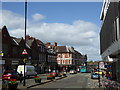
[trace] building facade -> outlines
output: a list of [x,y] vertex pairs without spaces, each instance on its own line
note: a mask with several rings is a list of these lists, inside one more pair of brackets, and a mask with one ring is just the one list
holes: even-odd
[[38,39],[35,38],[28,35],[26,37],[26,41],[28,45],[31,49],[31,53],[30,57],[31,61],[31,64],[35,66],[36,68],[37,73],[44,73],[45,72],[45,68],[47,59],[47,50],[44,43]]
[[101,13],[100,18],[102,22],[102,24],[100,34],[100,49],[101,53],[100,51],[103,60],[106,61],[113,61],[113,64],[111,64],[112,69],[111,70],[112,74],[112,78],[117,79],[115,80],[120,81],[120,66],[117,64],[120,64],[120,0],[104,0],[102,9]]
[[74,50],[74,48],[73,47],[61,46],[57,46],[57,62],[60,67],[60,70],[63,71],[63,70],[70,71],[71,69],[75,69],[75,71],[78,67],[79,66],[85,63],[87,60],[86,61],[84,57],[83,59],[83,55],[81,55],[78,51]]
[[2,51],[0,52],[4,53],[2,57],[2,61],[6,62],[5,63],[3,66],[3,70],[6,69],[7,69],[11,68],[12,56],[12,52],[11,54],[12,50],[12,40],[7,30],[6,26],[3,26],[1,30],[2,38]]
[[[42,73],[49,72],[49,70],[59,69],[57,70],[61,71],[64,70],[64,69],[68,71],[71,69],[76,69],[78,66],[83,65],[87,62],[87,56],[80,53],[72,47],[62,46],[57,46],[57,44],[55,41],[53,44],[48,42],[49,43],[44,44],[43,42],[38,39],[35,38],[28,35],[26,35],[26,44],[23,37],[19,38],[14,37],[10,36],[10,35],[5,25],[0,31],[0,34],[2,34],[2,50],[0,52],[0,57],[2,57],[2,61],[0,62],[4,62],[3,68],[6,70],[14,69],[16,70],[18,66],[19,65],[23,65],[25,61],[25,63],[27,64],[34,65],[37,72],[38,73]],[[23,54],[24,50],[25,50],[27,54]]]
[[55,41],[52,45],[50,42],[48,42],[44,45],[46,45],[47,51],[47,62],[46,71],[49,72],[55,69],[58,69],[57,58],[56,51],[57,43]]

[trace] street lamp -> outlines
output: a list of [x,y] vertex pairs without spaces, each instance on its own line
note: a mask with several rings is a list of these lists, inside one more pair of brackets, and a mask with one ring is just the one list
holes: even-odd
[[98,78],[99,87],[100,89],[100,76],[99,71],[100,73],[99,68],[100,70],[99,64],[100,62],[98,60],[98,74],[99,80]]
[[[25,0],[25,50],[26,48],[26,31],[27,19],[27,0]],[[25,70],[26,60],[26,56],[25,54],[24,63],[24,77],[23,86],[25,86],[26,85],[25,80],[26,79],[25,76]]]

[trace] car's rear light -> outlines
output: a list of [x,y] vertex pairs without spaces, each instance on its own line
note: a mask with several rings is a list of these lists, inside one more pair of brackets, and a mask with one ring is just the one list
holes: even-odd
[[10,79],[10,77],[7,78]]

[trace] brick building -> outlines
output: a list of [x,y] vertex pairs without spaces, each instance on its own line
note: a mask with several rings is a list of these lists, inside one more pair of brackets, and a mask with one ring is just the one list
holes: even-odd
[[2,55],[2,60],[6,62],[5,63],[3,66],[3,69],[7,69],[11,68],[10,65],[11,67],[12,57],[12,52],[11,54],[12,50],[12,40],[7,30],[6,26],[3,26],[0,32],[2,35],[2,53],[4,53],[3,57]]
[[29,46],[31,49],[31,62],[35,67],[36,65],[36,71],[39,73],[44,73],[45,71],[46,64],[47,58],[47,51],[44,43],[38,39],[35,38],[28,35],[26,37],[26,41]]
[[55,69],[59,68],[58,67],[58,65],[56,59],[57,61],[56,51],[57,43],[55,42],[52,44],[49,42],[46,43],[47,51],[47,57],[48,55],[47,62],[47,68],[46,66],[47,71]]
[[78,52],[79,51],[74,50],[74,48],[73,47],[61,46],[57,46],[57,62],[60,67],[61,67],[61,71],[64,70],[70,71],[68,70],[73,69],[75,69],[75,71],[78,67],[79,66],[85,63],[87,60],[86,61],[87,57],[86,59],[82,57],[85,57]]

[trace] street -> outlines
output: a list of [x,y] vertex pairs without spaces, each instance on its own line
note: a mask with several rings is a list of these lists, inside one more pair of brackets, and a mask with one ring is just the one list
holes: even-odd
[[0,44],[0,78],[0,90],[7,90],[42,89],[53,89],[57,90],[70,89],[88,89],[92,90],[101,89],[114,90],[112,89],[120,90],[120,0],[98,0],[97,2],[94,0],[64,0],[60,0],[57,2],[43,0],[44,2],[33,0],[3,0],[0,11],[1,18],[2,22],[0,22],[0,37],[1,35]]
[[79,73],[77,74],[69,75],[69,76],[60,80],[55,80],[49,83],[48,83],[41,85],[39,85],[31,88],[95,88],[94,85],[95,82],[96,84],[97,80],[92,80],[90,77],[90,73]]

